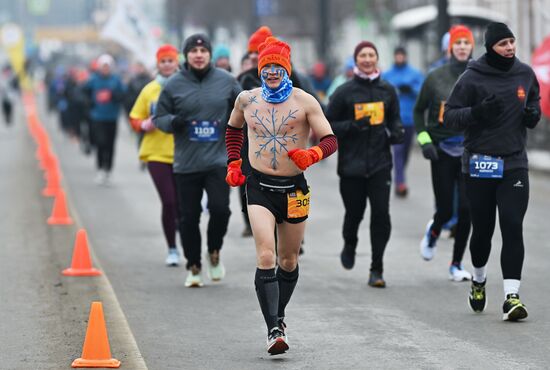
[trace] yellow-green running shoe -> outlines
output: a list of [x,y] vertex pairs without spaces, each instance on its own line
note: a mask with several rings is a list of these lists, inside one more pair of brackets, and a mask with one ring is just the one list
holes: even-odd
[[518,294],[508,294],[503,304],[503,320],[508,321],[516,321],[527,318],[528,314],[525,306],[520,300]]

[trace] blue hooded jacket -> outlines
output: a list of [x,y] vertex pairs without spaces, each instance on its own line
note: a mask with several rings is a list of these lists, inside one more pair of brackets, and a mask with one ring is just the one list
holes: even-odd
[[392,68],[386,71],[382,74],[382,78],[392,84],[397,89],[400,106],[401,120],[404,126],[414,126],[413,111],[416,100],[421,88],[424,78],[423,74],[418,70],[406,64],[403,65],[393,65]]

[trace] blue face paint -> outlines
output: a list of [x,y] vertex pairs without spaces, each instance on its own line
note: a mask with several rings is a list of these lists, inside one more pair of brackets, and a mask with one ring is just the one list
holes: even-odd
[[[272,103],[280,103],[286,101],[290,95],[292,91],[293,85],[291,80],[290,80],[286,71],[284,68],[278,67],[271,65],[271,67],[266,68],[262,69],[260,76],[262,83],[262,98],[266,101]],[[267,79],[270,74],[272,75],[275,74],[276,76],[281,78],[281,83],[277,88],[273,89],[268,86],[266,82]]]

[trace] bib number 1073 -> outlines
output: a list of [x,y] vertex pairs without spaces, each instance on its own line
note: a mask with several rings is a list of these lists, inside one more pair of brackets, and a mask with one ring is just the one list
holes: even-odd
[[471,156],[470,161],[470,177],[485,178],[502,178],[503,176],[504,161],[500,158],[497,158],[485,155],[480,155],[476,154]]

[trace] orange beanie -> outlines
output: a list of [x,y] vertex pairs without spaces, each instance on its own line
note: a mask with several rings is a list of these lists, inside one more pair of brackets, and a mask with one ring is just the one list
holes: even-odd
[[259,46],[261,44],[269,37],[273,35],[270,28],[266,26],[262,26],[251,35],[249,39],[248,46],[248,52],[258,52]]
[[457,40],[461,38],[467,38],[474,47],[475,43],[474,38],[471,30],[467,27],[463,25],[456,25],[452,27],[451,28],[449,32],[450,36],[449,46],[448,47],[450,52],[452,46]]
[[289,45],[285,42],[281,41],[274,37],[269,37],[259,46],[258,67],[258,73],[259,75],[261,70],[265,65],[272,64],[277,64],[282,66],[287,72],[290,77],[291,73],[291,64],[290,60],[291,56],[291,50]]
[[167,57],[172,58],[177,61],[178,59],[178,51],[174,46],[167,44],[160,46],[156,53],[157,64],[162,58]]

